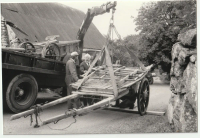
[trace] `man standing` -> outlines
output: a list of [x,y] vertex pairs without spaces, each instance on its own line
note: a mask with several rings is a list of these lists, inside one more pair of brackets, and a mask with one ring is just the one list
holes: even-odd
[[[71,88],[70,84],[75,82],[78,81],[79,78],[78,77],[76,67],[76,61],[78,61],[78,53],[76,52],[72,52],[71,54],[71,58],[67,61],[66,66],[66,74],[65,81],[67,88],[67,95],[71,95],[72,90],[72,86]],[[68,108],[71,108],[71,100],[69,100],[68,103]],[[77,98],[75,101],[75,103],[77,102]],[[76,106],[78,105],[74,105]]]

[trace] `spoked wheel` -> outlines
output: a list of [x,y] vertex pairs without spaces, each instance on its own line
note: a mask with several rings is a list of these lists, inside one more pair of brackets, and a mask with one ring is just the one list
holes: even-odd
[[42,53],[45,58],[53,59],[56,60],[60,60],[61,59],[60,56],[60,50],[57,44],[53,43],[50,43],[47,47],[46,45],[42,51],[44,51]]
[[141,115],[147,114],[146,113],[148,107],[150,92],[148,79],[146,78],[144,78],[141,83],[140,86],[137,97],[137,99],[138,110],[140,114]]
[[25,74],[20,74],[13,78],[9,84],[6,93],[6,102],[10,110],[16,113],[29,109],[34,103],[37,97],[38,90],[38,86],[36,81],[33,76]]
[[24,42],[22,43],[21,43],[19,47],[22,48],[26,49],[25,50],[25,53],[29,53],[34,52],[36,51],[35,47],[32,43],[28,42]]

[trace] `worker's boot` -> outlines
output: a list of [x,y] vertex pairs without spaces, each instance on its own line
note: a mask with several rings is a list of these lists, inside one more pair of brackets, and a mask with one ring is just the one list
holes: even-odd
[[134,103],[130,103],[129,105],[129,109],[134,109]]

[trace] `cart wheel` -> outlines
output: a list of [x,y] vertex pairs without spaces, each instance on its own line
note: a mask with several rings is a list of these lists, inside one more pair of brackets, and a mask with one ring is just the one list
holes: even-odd
[[137,97],[137,99],[138,110],[140,114],[141,115],[147,114],[146,113],[148,107],[150,92],[148,79],[146,78],[144,78],[141,83],[140,86]]
[[28,42],[25,42],[21,43],[19,47],[24,48],[25,49],[25,53],[29,53],[34,52],[36,51],[35,47],[32,43]]
[[50,44],[44,47],[42,51],[42,53],[43,57],[56,60],[60,61],[61,59],[59,46],[58,45],[54,43],[50,43]]
[[30,75],[24,74],[20,74],[13,78],[9,84],[6,93],[6,102],[10,110],[16,113],[29,109],[35,102],[37,97],[38,90],[38,86],[36,81],[34,77]]

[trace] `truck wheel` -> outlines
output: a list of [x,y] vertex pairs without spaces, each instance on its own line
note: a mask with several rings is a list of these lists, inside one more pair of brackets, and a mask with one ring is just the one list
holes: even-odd
[[37,82],[36,81],[34,77],[30,75],[26,74],[21,74],[16,76],[15,76],[11,81],[8,86],[6,93],[6,102],[10,110],[16,113],[29,109],[35,102],[37,98],[38,88]]
[[140,114],[141,115],[147,114],[146,113],[148,107],[150,92],[148,79],[146,78],[144,78],[141,82],[137,97],[137,100],[138,110]]

